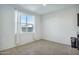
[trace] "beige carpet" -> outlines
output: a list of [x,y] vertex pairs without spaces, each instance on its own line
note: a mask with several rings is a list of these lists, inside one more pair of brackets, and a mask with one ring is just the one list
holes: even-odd
[[31,43],[27,44],[14,48],[3,51],[0,52],[1,55],[75,55],[79,54],[79,50],[72,48],[69,46],[62,44],[56,43],[51,41],[43,40],[38,40],[36,41],[35,41]]

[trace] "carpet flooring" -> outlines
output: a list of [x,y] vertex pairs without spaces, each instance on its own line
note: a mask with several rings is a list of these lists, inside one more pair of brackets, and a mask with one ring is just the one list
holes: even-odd
[[75,49],[76,48],[71,48],[70,46],[58,43],[46,40],[44,40],[40,39],[42,40],[37,40],[28,44],[27,44],[13,48],[3,51],[0,52],[1,55],[78,55],[79,54],[79,50]]

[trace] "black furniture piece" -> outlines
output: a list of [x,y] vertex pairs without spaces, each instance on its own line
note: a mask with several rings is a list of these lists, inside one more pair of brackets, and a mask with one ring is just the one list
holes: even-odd
[[77,48],[79,51],[79,34],[77,34],[77,38],[75,37],[71,37],[71,47],[73,48]]
[[77,48],[77,41],[76,43],[77,39],[75,37],[71,37],[71,47],[73,48]]
[[79,51],[79,34],[77,34],[77,48]]
[[79,26],[79,12],[77,15],[77,26]]
[[77,39],[77,48],[79,51],[79,36]]

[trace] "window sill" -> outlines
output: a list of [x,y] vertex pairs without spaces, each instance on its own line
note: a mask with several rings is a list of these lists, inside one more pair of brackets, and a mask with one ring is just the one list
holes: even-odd
[[36,33],[34,32],[20,32],[21,34],[30,33]]

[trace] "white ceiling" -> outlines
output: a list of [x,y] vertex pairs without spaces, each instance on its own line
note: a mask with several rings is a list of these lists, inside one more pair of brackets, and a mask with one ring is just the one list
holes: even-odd
[[48,4],[45,6],[44,6],[41,4],[21,4],[17,5],[25,9],[33,12],[39,14],[44,14],[56,11],[61,9],[68,8],[76,5],[74,4]]

